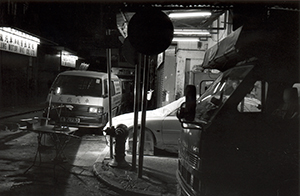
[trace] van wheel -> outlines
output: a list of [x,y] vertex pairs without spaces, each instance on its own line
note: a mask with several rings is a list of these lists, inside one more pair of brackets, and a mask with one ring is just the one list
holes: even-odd
[[[144,153],[144,155],[148,155],[150,156],[154,155],[154,146],[155,140],[153,135],[151,131],[147,129],[146,128],[145,132]],[[133,129],[132,127],[129,131],[129,135],[126,141],[125,148],[125,149],[128,154],[132,154],[133,142]],[[140,129],[138,129],[137,140],[137,154],[139,154],[139,147],[140,141],[139,143],[140,137]]]

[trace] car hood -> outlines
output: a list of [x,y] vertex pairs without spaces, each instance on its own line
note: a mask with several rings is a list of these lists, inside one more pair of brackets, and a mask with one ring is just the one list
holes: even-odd
[[[161,107],[157,109],[151,110],[146,111],[146,120],[148,121],[152,119],[160,119],[165,117],[175,110],[179,108],[181,104],[185,101],[185,97],[183,97],[165,106]],[[128,113],[117,116],[112,118],[112,126],[116,127],[117,125],[122,124],[127,125],[125,126],[129,127],[133,126],[134,116],[134,112],[130,112],[132,113]],[[140,123],[141,119],[142,113],[140,110],[138,113],[138,123]],[[103,130],[104,130],[108,127],[110,127],[110,123],[108,122],[104,128]]]
[[[112,126],[116,127],[117,125],[122,124],[127,125],[125,126],[129,127],[133,126],[134,120],[134,113],[132,112],[130,113],[128,113],[117,116],[112,118]],[[163,114],[159,112],[154,110],[152,110],[146,112],[146,119],[148,120],[152,119],[161,118],[165,116]],[[138,123],[140,123],[141,119],[142,113],[140,110],[138,113]],[[109,126],[109,124],[108,122],[104,129]]]

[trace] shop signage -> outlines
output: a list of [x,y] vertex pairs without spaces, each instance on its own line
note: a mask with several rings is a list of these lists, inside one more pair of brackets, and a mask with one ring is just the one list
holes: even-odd
[[0,50],[26,55],[28,56],[32,56],[36,57],[37,55],[37,47],[40,43],[40,39],[36,37],[29,35],[25,33],[9,27],[0,27]]
[[68,54],[64,52],[62,52],[61,59],[61,66],[63,66],[75,68],[76,66],[76,60],[78,60],[78,57],[74,55]]
[[78,69],[81,70],[87,70],[87,69],[89,66],[89,64],[85,63],[81,63]]

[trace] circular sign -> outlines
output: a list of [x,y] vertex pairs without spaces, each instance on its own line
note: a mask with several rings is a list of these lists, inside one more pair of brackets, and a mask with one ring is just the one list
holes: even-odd
[[128,37],[131,44],[137,51],[143,54],[150,55],[155,55],[160,53],[166,50],[172,42],[174,29],[173,25],[169,17],[158,9],[150,8],[145,8],[140,10],[133,16],[129,22],[128,27]]

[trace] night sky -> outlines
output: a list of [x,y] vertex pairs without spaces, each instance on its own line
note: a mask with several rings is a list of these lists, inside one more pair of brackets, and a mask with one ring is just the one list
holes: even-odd
[[77,50],[80,46],[80,44],[86,40],[93,39],[94,41],[91,47],[102,48],[101,44],[105,37],[106,28],[109,27],[116,28],[114,13],[114,8],[115,4],[111,5],[102,3],[78,3],[74,2],[64,3],[43,3],[39,2],[37,3],[30,3],[29,8],[30,18],[36,26],[32,28],[42,37],[57,43],[62,46],[68,47],[73,50]]

